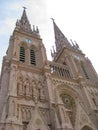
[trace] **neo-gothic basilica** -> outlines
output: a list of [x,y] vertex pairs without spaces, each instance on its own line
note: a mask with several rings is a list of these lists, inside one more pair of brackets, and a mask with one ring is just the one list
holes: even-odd
[[33,26],[32,30],[27,16],[25,8],[24,8],[22,16],[20,20],[17,20],[15,28],[9,40],[9,45],[6,54],[3,58],[2,68],[0,80],[0,130],[98,130],[98,76],[91,62],[85,55],[81,50],[76,42],[70,42],[64,35],[53,20],[54,31],[55,41],[55,46],[56,50],[52,50],[51,54],[54,60],[50,61],[47,59],[46,50],[44,45],[40,36],[38,27]]

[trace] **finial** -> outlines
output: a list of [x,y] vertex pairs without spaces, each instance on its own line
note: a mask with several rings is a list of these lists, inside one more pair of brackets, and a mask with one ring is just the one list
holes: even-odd
[[36,32],[39,33],[39,30],[37,25],[36,28]]
[[54,19],[52,18],[51,19],[54,23]]
[[79,46],[75,40],[74,43],[75,43],[77,48],[79,49]]
[[35,32],[35,26],[33,24],[33,32]]
[[27,9],[27,8],[23,6],[24,10]]
[[54,55],[52,51],[53,50],[50,50],[52,58],[54,57]]

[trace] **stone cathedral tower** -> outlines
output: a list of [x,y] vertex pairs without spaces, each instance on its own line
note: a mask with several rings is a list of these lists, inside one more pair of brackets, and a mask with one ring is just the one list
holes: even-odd
[[52,53],[53,61],[47,61],[46,51],[44,45],[40,36],[38,27],[33,26],[33,31],[26,14],[25,7],[23,13],[21,19],[16,21],[16,26],[11,37],[10,36],[9,45],[6,55],[3,59],[2,69],[0,81],[0,130],[98,130],[98,76],[91,63],[89,59],[84,56],[86,55],[82,52],[77,43],[69,42],[68,40],[61,31],[53,20],[55,38],[56,52],[54,49]]

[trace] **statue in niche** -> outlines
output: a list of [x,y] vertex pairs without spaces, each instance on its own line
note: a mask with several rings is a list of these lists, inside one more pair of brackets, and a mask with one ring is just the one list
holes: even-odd
[[30,80],[26,79],[25,84],[24,88],[25,86],[25,94],[26,96],[30,96],[30,86],[29,81]]
[[20,77],[17,84],[17,94],[19,95],[23,95],[23,81],[21,77]]
[[38,99],[38,90],[37,85],[35,80],[32,80],[32,92],[34,101],[37,103]]
[[39,96],[40,100],[44,100],[45,99],[44,88],[43,83],[42,85],[41,81],[39,81]]

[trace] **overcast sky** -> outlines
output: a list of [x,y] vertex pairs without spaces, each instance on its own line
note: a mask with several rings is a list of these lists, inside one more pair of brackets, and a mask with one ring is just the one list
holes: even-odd
[[22,14],[23,10],[23,6],[27,7],[27,13],[31,26],[36,25],[39,27],[40,33],[47,51],[48,58],[50,61],[50,50],[54,44],[54,35],[52,22],[49,18],[54,18],[56,23],[58,26],[62,31],[67,38],[70,39],[76,40],[82,50],[86,55],[92,62],[94,67],[98,74],[98,65],[97,56],[98,50],[97,46],[98,42],[98,0],[17,0],[0,0],[0,48],[1,46],[0,53],[0,69],[2,62],[2,58],[5,54],[9,43],[9,38],[13,31],[15,27],[16,20],[20,18]]

